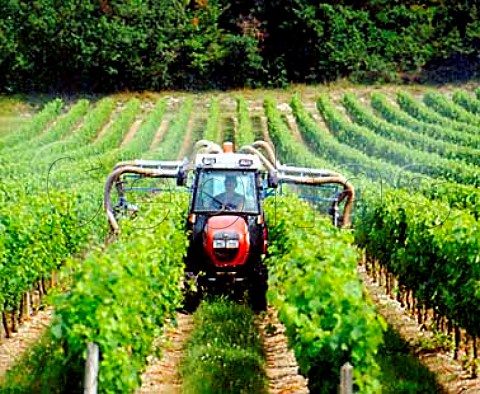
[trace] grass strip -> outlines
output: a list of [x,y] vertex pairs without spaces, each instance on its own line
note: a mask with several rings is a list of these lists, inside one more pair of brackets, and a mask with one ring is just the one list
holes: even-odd
[[36,344],[27,350],[18,362],[14,365],[12,369],[8,370],[0,383],[0,392],[3,394],[25,394],[29,393],[42,394],[59,394],[64,393],[77,394],[81,394],[82,391],[77,383],[83,379],[83,370],[78,368],[72,369],[69,364],[65,364],[65,356],[63,347],[61,341],[53,336],[50,330],[47,330]]
[[194,314],[194,329],[186,344],[181,370],[183,385],[182,392],[189,393],[203,394],[266,393],[266,387],[267,383],[264,369],[265,361],[260,336],[254,321],[254,314],[251,309],[246,306],[222,299],[203,302]]

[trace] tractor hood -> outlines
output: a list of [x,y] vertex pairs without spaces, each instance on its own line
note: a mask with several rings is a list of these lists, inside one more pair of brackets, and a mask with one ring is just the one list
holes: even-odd
[[232,215],[220,215],[211,217],[207,221],[204,230],[203,239],[205,251],[212,262],[216,267],[234,267],[244,265],[247,259],[250,248],[250,240],[247,223],[243,217]]

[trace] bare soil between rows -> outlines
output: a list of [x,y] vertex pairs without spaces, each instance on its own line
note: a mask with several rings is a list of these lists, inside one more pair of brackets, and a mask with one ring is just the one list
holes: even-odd
[[294,394],[309,394],[308,380],[299,373],[298,365],[293,350],[289,348],[287,337],[285,335],[286,330],[283,324],[279,321],[276,310],[270,306],[266,314],[257,318],[257,322],[260,332],[266,359],[266,375],[268,379],[268,394],[283,394],[287,393]]
[[176,323],[168,325],[164,331],[164,335],[159,339],[155,345],[162,348],[162,356],[158,357],[153,355],[148,357],[148,364],[145,371],[142,376],[142,386],[137,390],[136,394],[153,394],[157,393],[168,394],[174,394],[181,393],[181,383],[179,371],[179,366],[183,356],[183,347],[193,327],[193,319],[192,315],[178,313],[176,317]]
[[52,321],[53,311],[53,307],[48,307],[46,310],[40,311],[33,316],[26,317],[17,332],[11,333],[11,338],[2,338],[0,346],[0,379],[2,379],[6,372],[15,365],[15,364],[29,348],[39,340]]

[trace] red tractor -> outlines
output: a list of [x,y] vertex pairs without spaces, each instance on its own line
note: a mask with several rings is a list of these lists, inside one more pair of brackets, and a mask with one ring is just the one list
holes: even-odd
[[[119,163],[107,180],[104,204],[113,233],[118,231],[117,215],[138,209],[127,202],[126,193],[140,189],[129,185],[129,178],[175,178],[177,187],[187,187],[190,193],[189,211],[186,222],[186,230],[189,234],[189,245],[185,263],[185,309],[193,311],[204,293],[247,295],[253,309],[258,311],[266,309],[267,269],[263,260],[267,253],[268,233],[263,210],[263,200],[277,188],[281,190],[284,183],[312,186],[338,185],[332,196],[320,198],[331,203],[329,211],[336,225],[348,225],[354,194],[353,188],[343,176],[328,170],[320,170],[280,165],[276,159],[272,147],[261,140],[234,152],[232,143],[225,143],[223,147],[208,141],[199,141],[195,147],[195,155],[191,161],[149,161],[141,160]],[[110,194],[113,184],[117,187],[118,199],[117,204],[112,206]],[[343,216],[339,214],[339,205],[346,199]],[[150,187],[147,191],[158,192],[164,189]]]

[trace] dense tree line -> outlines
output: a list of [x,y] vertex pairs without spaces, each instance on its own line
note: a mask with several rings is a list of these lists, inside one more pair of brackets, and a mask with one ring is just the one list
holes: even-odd
[[359,81],[389,81],[431,78],[452,79],[477,77],[480,60],[480,3],[476,0],[449,1],[445,0],[333,0],[320,2],[311,0],[50,0],[0,0],[0,91],[53,90],[76,90],[99,91],[126,89],[186,89],[227,88],[245,86],[277,86],[292,82],[323,82],[343,78]]

